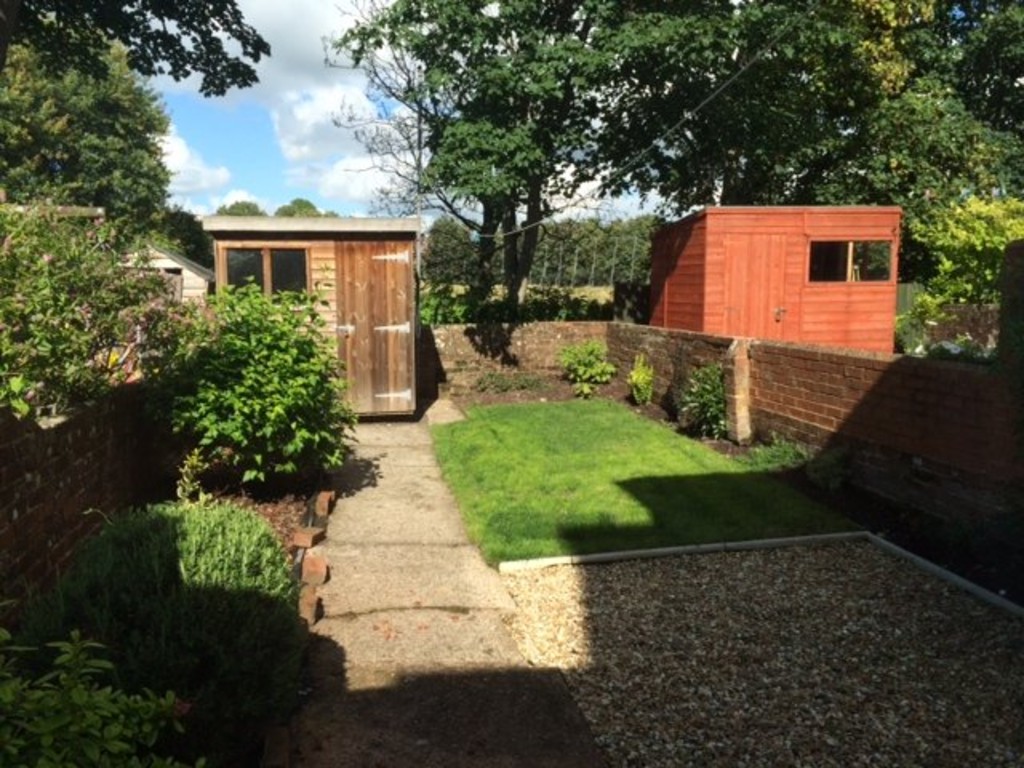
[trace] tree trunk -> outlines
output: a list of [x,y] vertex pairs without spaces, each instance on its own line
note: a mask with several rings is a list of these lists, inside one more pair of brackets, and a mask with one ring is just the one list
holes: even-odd
[[9,46],[13,38],[17,23],[17,19],[22,0],[0,0],[0,72],[4,67]]

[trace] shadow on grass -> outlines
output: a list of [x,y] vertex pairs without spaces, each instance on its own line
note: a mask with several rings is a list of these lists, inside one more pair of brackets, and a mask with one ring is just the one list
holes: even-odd
[[641,525],[622,525],[611,521],[559,526],[558,537],[573,554],[711,543],[744,541],[857,530],[857,526],[841,515],[814,502],[766,473],[730,474],[676,475],[633,478],[616,484],[639,502],[648,511],[649,523]]

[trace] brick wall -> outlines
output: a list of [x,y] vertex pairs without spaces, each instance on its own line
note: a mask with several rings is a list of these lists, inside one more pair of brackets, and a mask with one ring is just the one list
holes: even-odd
[[685,379],[687,369],[698,367],[711,363],[719,363],[728,368],[727,353],[732,342],[731,338],[707,335],[694,332],[621,323],[608,324],[607,339],[610,359],[623,374],[631,370],[636,354],[643,352],[655,370],[654,402],[660,403],[671,413],[674,409],[672,389],[677,382]]
[[757,342],[750,346],[750,412],[755,434],[763,438],[776,434],[822,448],[842,445],[849,449],[854,482],[900,502],[947,516],[1006,511],[1005,487],[1021,478],[1021,464],[1015,451],[1012,395],[998,368],[962,363]]
[[16,419],[7,410],[0,410],[0,590],[3,599],[20,599],[33,591],[50,587],[58,575],[66,571],[77,543],[100,527],[103,517],[144,499],[152,490],[155,473],[140,392],[129,385],[102,402],[46,427]]
[[431,382],[437,382],[442,390],[459,391],[471,386],[482,373],[504,367],[514,367],[524,371],[549,372],[562,370],[557,356],[562,348],[591,339],[605,340],[607,324],[603,322],[552,322],[517,325],[447,325],[424,329],[421,339],[418,373],[425,380],[418,385],[420,393],[430,392]]

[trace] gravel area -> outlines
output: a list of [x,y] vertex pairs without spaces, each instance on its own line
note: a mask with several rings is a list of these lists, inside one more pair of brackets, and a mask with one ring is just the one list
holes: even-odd
[[535,666],[559,668],[612,766],[970,766],[1024,766],[1024,621],[979,601],[866,542],[680,557],[602,565],[562,566],[502,575],[519,608],[509,625],[525,657]]

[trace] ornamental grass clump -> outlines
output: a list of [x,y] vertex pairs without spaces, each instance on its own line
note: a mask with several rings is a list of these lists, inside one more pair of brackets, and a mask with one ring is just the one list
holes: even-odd
[[173,691],[186,713],[184,734],[172,734],[160,744],[180,759],[193,760],[204,754],[216,762],[229,761],[248,749],[267,723],[285,718],[295,703],[304,635],[297,613],[298,588],[281,545],[267,522],[250,511],[226,504],[162,504],[128,514],[114,520],[82,548],[73,567],[54,592],[26,609],[23,639],[38,647],[80,629],[84,638],[104,644],[116,686],[131,694],[153,691]]

